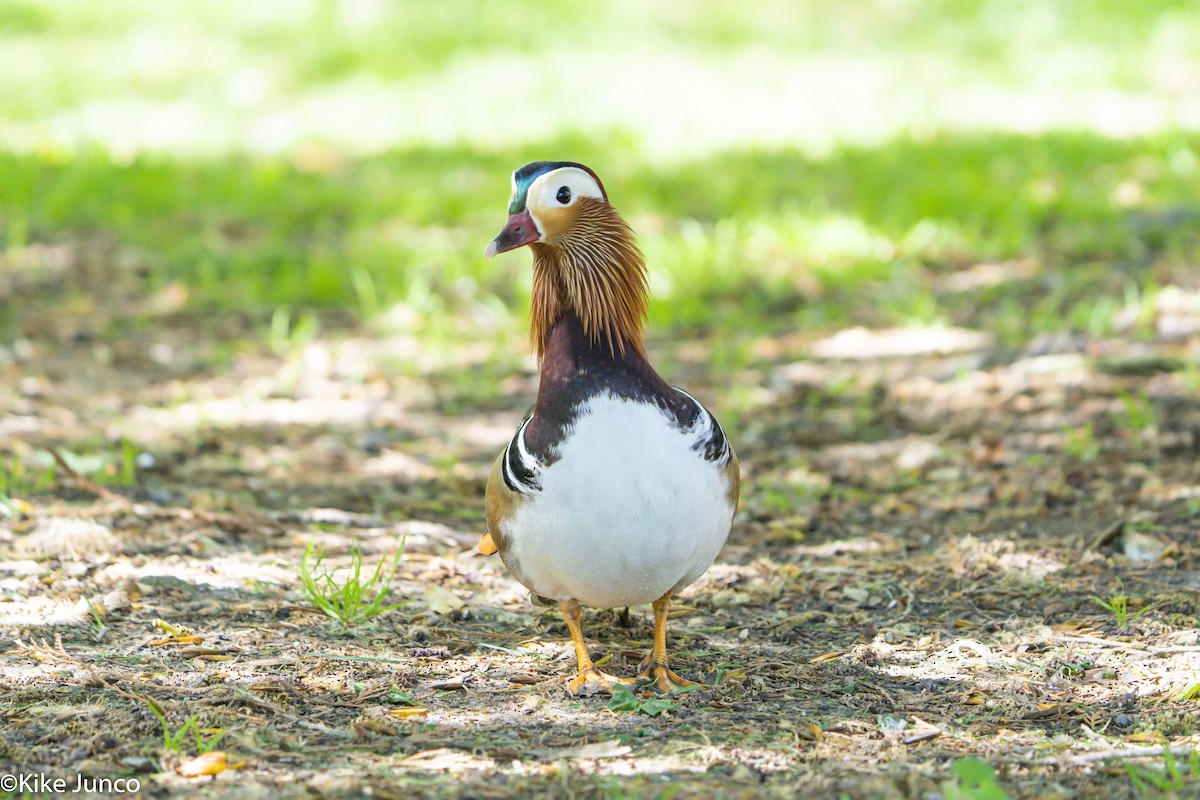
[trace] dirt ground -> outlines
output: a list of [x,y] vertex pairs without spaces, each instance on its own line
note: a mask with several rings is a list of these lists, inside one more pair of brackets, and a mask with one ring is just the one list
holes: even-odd
[[[659,715],[607,708],[607,698],[564,694],[575,660],[558,612],[532,605],[498,560],[475,553],[487,470],[537,389],[533,364],[496,370],[496,352],[523,350],[520,340],[450,349],[446,358],[426,354],[419,337],[396,331],[323,337],[285,356],[243,343],[223,350],[240,323],[165,318],[146,328],[98,328],[94,309],[31,312],[0,366],[0,443],[9,475],[46,473],[52,449],[67,461],[0,517],[0,763],[10,772],[139,778],[144,796],[347,797],[915,797],[954,796],[952,764],[971,755],[989,762],[1010,797],[1102,798],[1143,796],[1124,765],[1163,772],[1162,748],[1196,746],[1197,701],[1187,690],[1200,683],[1200,406],[1195,368],[1197,337],[1098,340],[1058,335],[1013,351],[965,330],[799,334],[740,340],[746,356],[730,368],[706,360],[715,342],[652,338],[650,349],[671,378],[723,414],[743,467],[744,497],[728,547],[672,613],[671,647],[676,671],[715,684],[678,697]],[[372,564],[405,545],[391,599],[408,604],[347,631],[303,601],[294,567],[311,541],[342,565],[356,539]],[[652,636],[647,610],[586,612],[584,633],[607,670],[632,675]],[[169,734],[196,717],[177,751],[166,747],[157,708]],[[1175,796],[1200,796],[1200,776],[1185,776]],[[198,751],[222,731],[215,753],[197,763]],[[1124,619],[1100,603],[1128,598]]]

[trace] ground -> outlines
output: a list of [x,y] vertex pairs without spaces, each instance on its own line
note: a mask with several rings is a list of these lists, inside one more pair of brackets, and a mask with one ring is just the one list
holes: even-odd
[[[706,359],[714,341],[652,339],[649,351],[671,365],[671,377],[719,407],[730,382],[752,390],[753,400],[726,423],[743,463],[744,498],[728,545],[715,566],[673,608],[671,641],[676,671],[713,685],[672,699],[660,714],[608,709],[608,698],[566,696],[574,658],[560,614],[534,606],[497,559],[476,553],[486,472],[536,390],[532,362],[499,376],[494,396],[460,395],[444,373],[411,379],[388,371],[386,355],[407,347],[398,334],[309,342],[287,356],[245,352],[217,371],[196,368],[205,359],[197,332],[179,324],[101,344],[66,339],[6,365],[0,417],[7,431],[37,428],[13,442],[9,481],[25,481],[3,530],[0,676],[5,692],[3,762],[53,776],[138,776],[149,795],[511,796],[772,796],[925,797],[944,790],[956,760],[973,755],[990,763],[1011,797],[1138,797],[1124,763],[1163,771],[1161,748],[1195,743],[1200,482],[1196,370],[1174,359],[1196,342],[1047,337],[1018,353],[960,329],[850,330],[817,340],[802,333],[751,340],[752,358],[728,375]],[[348,629],[315,611],[299,592],[296,571],[307,543],[318,542],[342,565],[354,540],[372,566],[405,543],[389,599],[408,604]],[[586,613],[591,653],[618,674],[633,674],[651,639],[647,609],[634,609],[626,623],[613,610]],[[179,774],[218,730],[226,768],[213,778]],[[152,706],[160,708],[173,735],[193,716],[204,734],[171,751]],[[137,448],[78,439],[106,427],[137,432]],[[40,470],[52,451],[74,466]],[[446,370],[476,368],[467,349]]]

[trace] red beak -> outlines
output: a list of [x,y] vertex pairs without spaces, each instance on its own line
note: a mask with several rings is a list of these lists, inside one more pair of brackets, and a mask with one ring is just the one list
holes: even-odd
[[489,258],[498,253],[505,252],[540,240],[540,234],[528,209],[510,215],[507,223],[500,233],[490,242],[485,251],[485,255]]

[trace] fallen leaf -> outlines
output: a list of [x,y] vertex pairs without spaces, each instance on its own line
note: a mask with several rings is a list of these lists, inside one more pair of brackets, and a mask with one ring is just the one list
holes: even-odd
[[927,728],[911,735],[901,740],[905,744],[915,744],[935,738],[941,735],[942,731],[936,728]]
[[797,731],[799,737],[806,740],[819,742],[823,740],[824,736],[824,731],[816,724],[810,723]]
[[477,757],[469,753],[449,748],[439,748],[418,753],[404,759],[398,763],[406,767],[431,771],[440,771],[457,770],[486,767],[492,763],[490,759]]
[[422,717],[428,715],[428,709],[423,707],[399,707],[388,710],[389,715],[401,719],[406,719],[416,717]]
[[845,587],[842,592],[844,596],[860,606],[866,605],[870,598],[870,591],[856,587]]
[[606,740],[598,742],[569,747],[559,748],[543,751],[539,755],[548,760],[569,759],[593,759],[616,758],[632,752],[632,747],[621,743],[617,740]]
[[474,675],[468,673],[450,680],[430,684],[430,688],[437,690],[452,690],[454,691],[465,690],[467,684],[474,679]]
[[545,678],[540,676],[527,674],[516,674],[509,677],[509,681],[512,683],[522,685],[535,685],[542,682]]
[[146,646],[153,647],[157,647],[171,645],[197,644],[203,641],[203,636],[189,635],[179,635],[165,638],[155,639],[148,642]]
[[192,629],[181,626],[177,626],[170,622],[161,618],[156,618],[153,624],[156,629],[163,631],[173,637],[179,637],[195,633]]
[[435,583],[426,583],[424,592],[425,600],[430,611],[439,615],[443,615],[464,607],[467,602]]
[[226,753],[222,751],[211,751],[183,762],[177,767],[177,772],[184,777],[199,777],[209,775],[216,775],[226,770]]
[[1056,715],[1059,711],[1059,704],[1051,702],[1038,703],[1036,710],[1030,712],[1022,717],[1023,719],[1032,720],[1042,719]]

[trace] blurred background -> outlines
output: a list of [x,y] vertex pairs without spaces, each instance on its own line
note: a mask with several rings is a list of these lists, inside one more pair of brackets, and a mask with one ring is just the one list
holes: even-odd
[[[63,436],[77,422],[96,434],[155,436],[156,425],[128,413],[131,406],[191,410],[182,427],[246,415],[245,406],[319,373],[360,384],[372,377],[441,411],[484,407],[515,387],[503,379],[530,366],[526,338],[529,271],[525,253],[487,262],[482,248],[504,222],[510,171],[533,159],[572,159],[591,164],[641,236],[652,274],[651,341],[700,343],[700,348],[659,347],[668,373],[678,361],[698,363],[699,377],[807,355],[815,342],[854,325],[890,330],[965,328],[1018,351],[1045,336],[1156,336],[1162,323],[1186,335],[1200,314],[1196,260],[1200,228],[1200,14],[1192,2],[895,0],[734,4],[712,1],[481,4],[451,0],[301,0],[188,3],[4,0],[0,9],[0,363],[11,409],[52,394],[67,411],[8,420],[0,437]],[[734,380],[715,401],[735,415],[753,407],[756,393]],[[261,386],[265,374],[298,359],[286,381]],[[339,419],[328,407],[288,412],[315,421]]]

